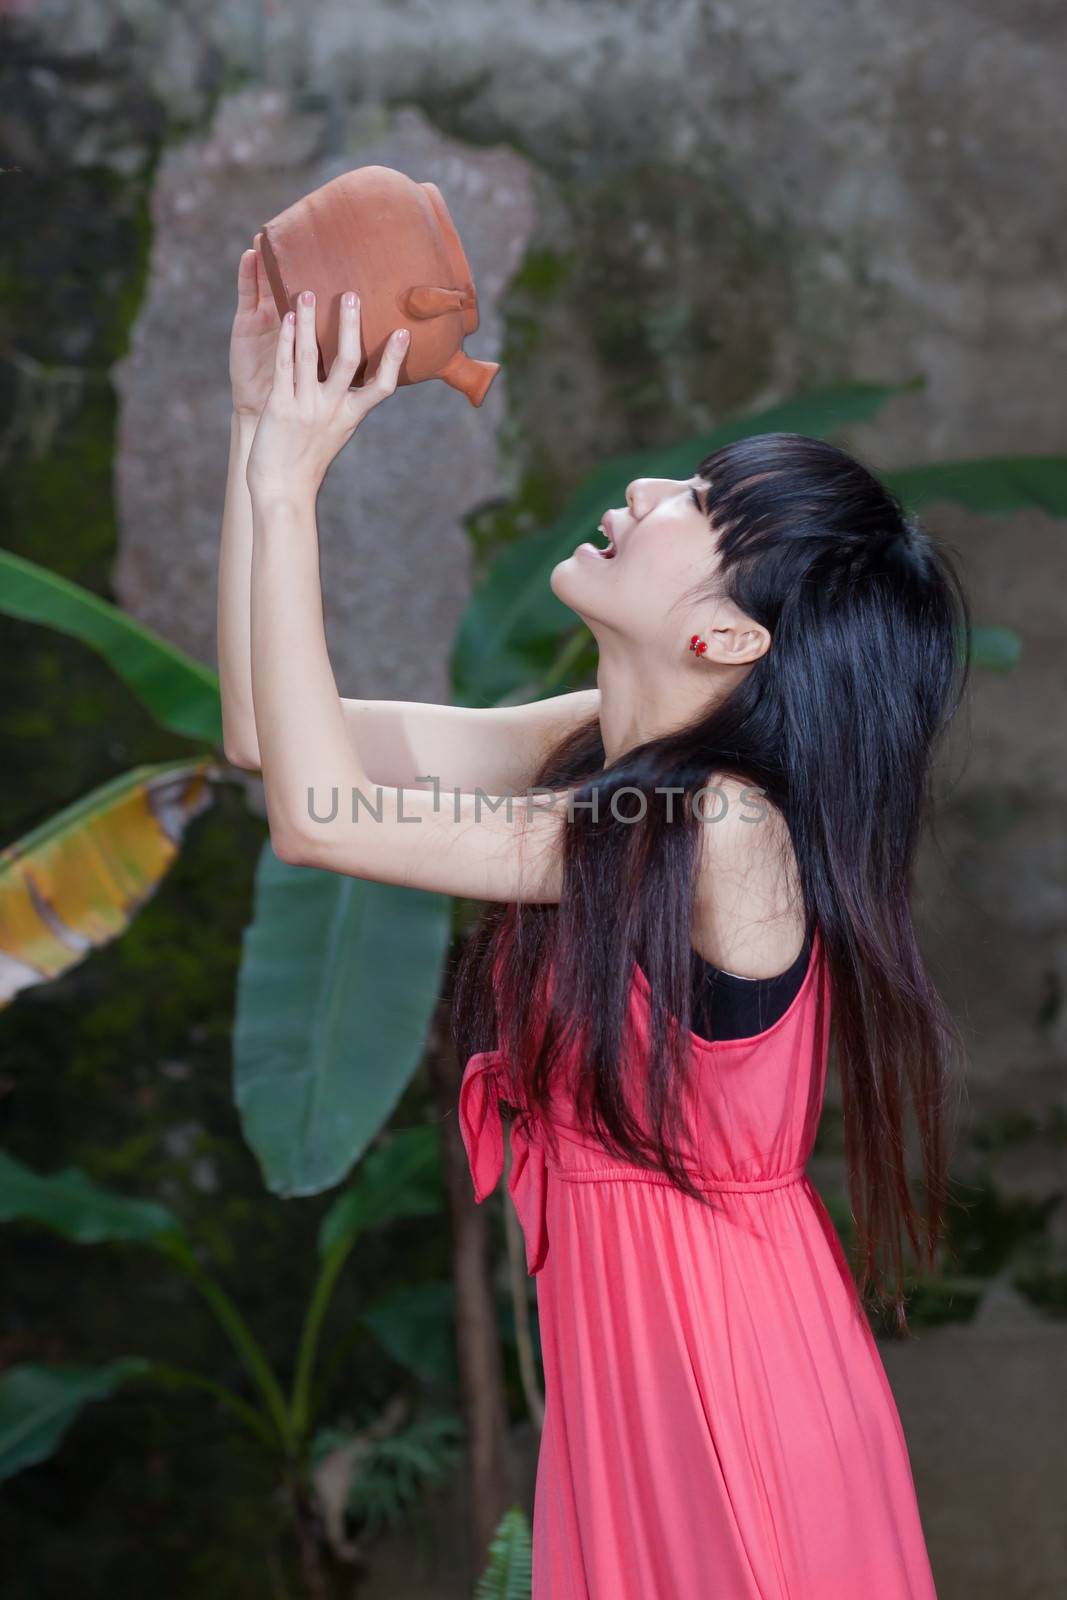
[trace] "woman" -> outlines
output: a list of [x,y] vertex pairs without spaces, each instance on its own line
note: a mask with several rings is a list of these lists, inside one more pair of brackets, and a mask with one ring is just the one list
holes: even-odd
[[[607,545],[584,544],[552,571],[552,590],[587,622],[599,646],[597,689],[490,711],[339,698],[323,635],[314,500],[328,464],[367,412],[394,391],[404,349],[394,338],[365,386],[348,389],[361,357],[356,296],[343,297],[338,361],[319,383],[312,302],[305,294],[280,330],[253,251],[242,258],[231,361],[236,412],[220,566],[219,648],[228,756],[262,771],[273,847],[284,860],[491,902],[456,974],[456,1036],[468,1059],[458,1111],[479,1201],[502,1174],[501,1100],[513,1107],[511,1188],[536,1280],[547,1400],[534,1511],[535,1600],[926,1600],[935,1594],[903,1432],[860,1296],[870,1287],[903,1314],[904,1243],[932,1266],[941,1233],[958,1036],[922,965],[908,904],[912,863],[928,800],[932,751],[965,686],[968,607],[948,558],[862,465],[830,444],[788,433],[743,440],[715,452],[686,481],[637,479],[601,524]],[[805,1169],[822,1107],[832,1002],[860,1285]],[[918,1208],[904,1171],[908,1113],[917,1129],[926,1203]]]

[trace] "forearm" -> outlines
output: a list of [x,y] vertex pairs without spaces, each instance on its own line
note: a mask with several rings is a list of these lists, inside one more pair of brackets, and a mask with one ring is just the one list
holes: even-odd
[[491,806],[469,792],[440,798],[436,793],[376,784],[370,777],[345,716],[328,656],[323,622],[317,536],[312,496],[305,500],[259,506],[253,496],[255,530],[251,587],[252,685],[271,844],[282,861],[391,884],[490,900],[558,900],[561,880],[560,815],[564,795],[541,797],[537,808],[509,800]]
[[253,513],[246,477],[247,460],[258,422],[254,414],[234,411],[231,422],[230,446],[219,554],[217,610],[217,653],[221,693],[224,745],[227,757],[237,765],[254,769],[259,766],[259,751],[251,682],[251,577],[253,538]]
[[313,496],[309,494],[290,501],[253,502],[254,534],[251,565],[251,689],[269,824],[280,854],[286,854],[312,830],[310,792],[316,816],[331,812],[335,789],[342,813],[354,786],[370,792],[371,782],[351,740],[329,658],[323,618],[318,542]]

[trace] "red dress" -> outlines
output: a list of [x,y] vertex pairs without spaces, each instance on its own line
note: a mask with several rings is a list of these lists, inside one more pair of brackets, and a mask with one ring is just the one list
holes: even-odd
[[[926,1600],[936,1600],[904,1434],[875,1341],[832,1221],[806,1172],[823,1103],[829,1032],[829,977],[816,931],[805,980],[786,1012],[763,1033],[714,1043],[690,1035],[695,1066],[687,1094],[685,1164],[716,1205],[711,1210],[674,1188],[662,1174],[619,1164],[578,1124],[572,1095],[555,1090],[551,1115],[558,1148],[512,1124],[509,1189],[524,1232],[528,1272],[535,1274],[547,1405],[533,1512],[533,1600]],[[503,1128],[497,1099],[513,1095],[502,1056],[489,1050],[469,1059],[458,1108],[477,1201],[487,1198],[503,1171]],[[648,1040],[649,994],[646,975],[635,965],[629,1001],[638,1046]]]

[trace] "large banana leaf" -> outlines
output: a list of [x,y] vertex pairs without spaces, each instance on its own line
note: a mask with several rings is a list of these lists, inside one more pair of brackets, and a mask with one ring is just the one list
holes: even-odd
[[635,476],[689,477],[703,458],[725,444],[759,433],[787,430],[824,438],[847,424],[869,420],[893,395],[916,386],[910,382],[900,385],[857,384],[813,392],[750,416],[736,419],[665,449],[625,454],[608,459],[581,482],[554,524],[511,545],[501,553],[461,618],[451,661],[456,700],[467,705],[493,705],[538,673],[530,665],[544,664],[544,645],[574,626],[574,614],[550,592],[549,576],[553,567],[591,534],[605,507],[622,503],[627,485]]
[[[934,502],[952,502],[983,514],[1002,514],[1034,508],[1054,517],[1067,517],[1067,456],[1036,456],[1032,457],[1007,457],[939,462],[886,472],[882,475],[907,508],[915,512]],[[1022,655],[1022,639],[1013,630],[996,625],[974,627],[972,642],[973,664],[1001,672],[1013,670]]]
[[279,862],[267,841],[257,868],[254,919],[244,936],[234,1037],[236,1098],[246,1139],[256,1154],[268,1189],[285,1197],[318,1193],[341,1181],[388,1119],[421,1059],[438,993],[450,928],[450,898]]
[[396,1288],[367,1306],[360,1318],[392,1360],[408,1369],[425,1384],[451,1386],[459,1382],[456,1349],[456,1290],[452,1281],[417,1283]]
[[205,758],[140,767],[115,779],[65,809],[0,853],[0,1007],[22,989],[52,979],[122,933],[157,888],[176,858],[188,822],[211,804],[211,760]]
[[440,1140],[436,1126],[423,1125],[394,1132],[365,1157],[352,1184],[336,1199],[320,1225],[318,1247],[321,1258],[342,1242],[349,1243],[369,1228],[381,1227],[398,1217],[439,1214],[445,1200],[440,1163]]
[[1067,517],[1067,456],[1007,457],[948,461],[885,472],[881,476],[912,511],[932,502],[950,501],[984,514],[999,514],[1034,508],[1055,517]]
[[0,551],[0,612],[17,619],[41,623],[78,639],[101,654],[120,678],[131,688],[160,725],[184,737],[222,745],[221,705],[217,675],[102,598],[53,572],[8,551]]
[[28,1363],[10,1368],[0,1379],[0,1480],[8,1477],[50,1456],[86,1403],[109,1397],[122,1383],[151,1371],[152,1363],[137,1357],[122,1357],[96,1369],[50,1368]]
[[1008,628],[996,626],[979,626],[972,629],[971,661],[975,665],[1002,672],[1012,671],[1017,665],[1022,655],[1022,641],[1019,635]]
[[31,1221],[47,1227],[76,1243],[127,1242],[150,1244],[182,1232],[175,1214],[161,1204],[122,1195],[105,1189],[74,1167],[45,1176],[28,1168],[7,1153],[0,1150],[0,1221]]

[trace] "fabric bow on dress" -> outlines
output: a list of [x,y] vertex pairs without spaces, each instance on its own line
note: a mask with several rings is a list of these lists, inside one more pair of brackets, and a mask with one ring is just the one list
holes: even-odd
[[[497,1049],[474,1054],[467,1063],[459,1094],[459,1121],[478,1204],[494,1191],[504,1170],[504,1134],[499,1099],[510,1100],[514,1093],[507,1070],[506,1057]],[[544,1149],[536,1140],[531,1139],[518,1120],[510,1122],[512,1161],[507,1186],[524,1234],[528,1276],[540,1271],[548,1246],[546,1222],[547,1165]]]

